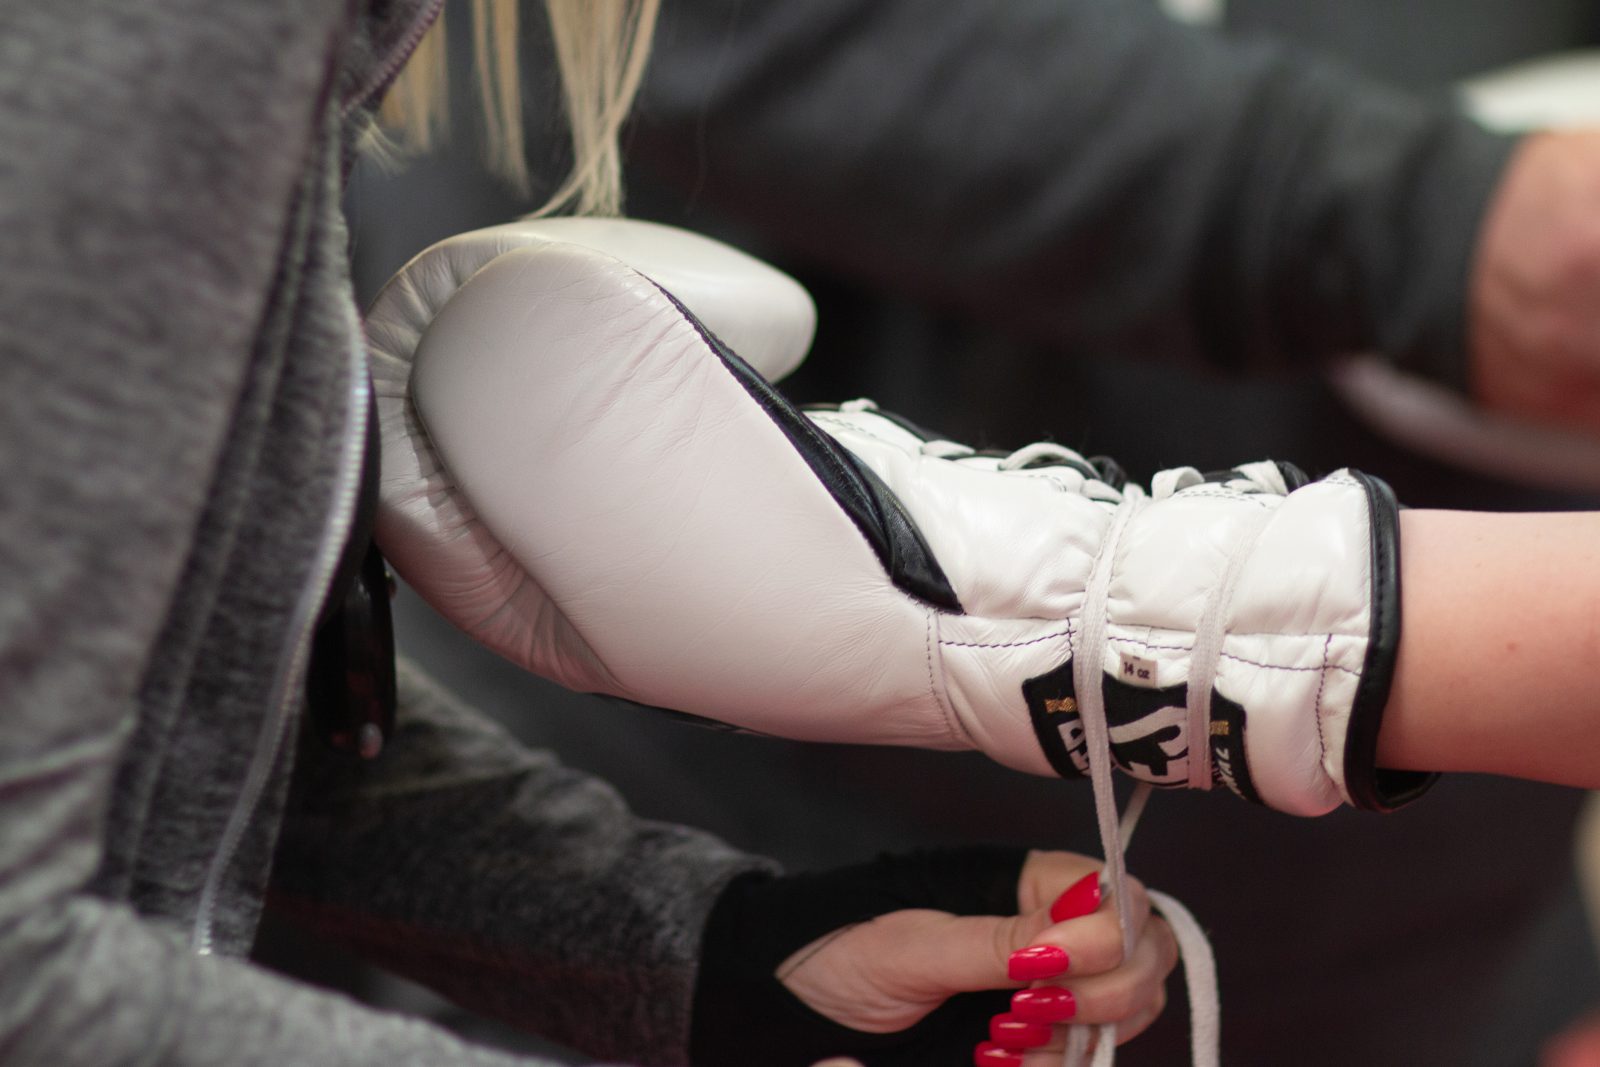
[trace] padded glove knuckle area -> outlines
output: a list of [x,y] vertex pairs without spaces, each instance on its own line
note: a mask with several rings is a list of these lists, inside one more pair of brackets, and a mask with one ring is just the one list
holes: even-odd
[[691,232],[634,219],[566,217],[530,219],[456,235],[429,247],[406,264],[376,298],[365,323],[373,352],[395,358],[408,368],[418,340],[440,310],[472,274],[510,250],[565,242],[597,250],[625,263],[659,283],[696,311],[696,315],[771,381],[780,380],[803,360],[815,332],[816,308],[804,288],[789,275],[730,246]]
[[[526,646],[500,650],[557,681],[787,736],[963,748],[943,714],[931,713],[925,606],[895,590],[872,548],[776,423],[731,373],[696,323],[648,279],[604,255],[564,244],[510,251],[476,273],[436,316],[418,346],[411,390],[430,439],[483,528],[514,562],[559,625],[528,628]],[[571,670],[592,657],[605,671]]]
[[[815,328],[815,309],[806,290],[786,274],[724,244],[687,231],[636,220],[587,218],[551,218],[520,221],[457,235],[433,245],[409,261],[378,294],[365,319],[383,451],[376,535],[392,565],[436,608],[490,646],[521,662],[532,648],[558,649],[576,638],[559,613],[485,529],[428,440],[411,399],[412,362],[420,339],[455,294],[474,274],[510,250],[574,242],[615,255],[667,284],[770,378],[786,374],[803,359]],[[610,688],[603,664],[580,647],[566,647],[564,678],[582,688]]]

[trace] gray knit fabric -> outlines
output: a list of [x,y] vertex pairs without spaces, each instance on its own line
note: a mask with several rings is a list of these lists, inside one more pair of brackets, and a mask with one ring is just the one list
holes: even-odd
[[[346,5],[318,0],[58,0],[0,4],[0,510],[0,1057],[9,1065],[510,1063],[417,1022],[392,1018],[271,976],[235,958],[249,948],[285,810],[305,635],[289,624],[320,596],[316,575],[348,525],[349,478],[340,469],[358,415],[362,341],[349,294],[337,189],[350,93],[374,87],[432,6],[423,0]],[[516,748],[411,679],[405,729],[371,780],[319,766],[301,795],[307,822],[289,824],[280,872],[297,912],[465,998],[613,1056],[666,1062],[682,1058],[701,917],[724,880],[755,862],[691,832],[639,824],[604,788]]]

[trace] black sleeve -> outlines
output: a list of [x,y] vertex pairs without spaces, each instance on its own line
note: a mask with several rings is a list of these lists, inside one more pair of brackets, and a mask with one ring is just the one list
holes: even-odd
[[616,1063],[683,1063],[688,1040],[691,1002],[706,917],[725,884],[743,874],[773,866],[692,829],[641,819],[609,786],[517,741],[402,661],[397,730],[379,758],[368,762],[328,748],[317,735],[302,738],[292,800],[280,840],[270,902],[280,915],[320,937],[434,989],[468,1008]]
[[956,4],[921,0],[680,0],[667,6],[628,150],[631,159],[806,259],[865,281],[981,316],[1006,329],[1081,350],[1198,358],[1228,369],[1268,369],[1354,349],[1380,348],[1412,371],[1463,384],[1464,294],[1479,219],[1514,141],[1485,133],[1446,102],[1415,99],[1276,44],[1236,41],[1181,25],[1132,0],[1025,0]]

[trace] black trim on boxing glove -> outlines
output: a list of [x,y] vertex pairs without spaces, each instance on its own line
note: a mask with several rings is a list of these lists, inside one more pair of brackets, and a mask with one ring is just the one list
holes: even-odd
[[963,615],[961,602],[921,533],[894,493],[849,451],[819,429],[744,360],[731,350],[672,294],[656,286],[697,331],[737,381],[773,421],[868,542],[897,588],[939,609]]
[[1352,469],[1351,475],[1364,486],[1369,502],[1371,536],[1371,634],[1347,730],[1344,758],[1345,788],[1355,806],[1368,811],[1390,812],[1421,797],[1439,777],[1437,773],[1380,769],[1376,766],[1378,737],[1391,690],[1398,650],[1401,622],[1401,591],[1399,571],[1399,507],[1392,489],[1382,480]]
[[777,876],[755,873],[735,878],[719,897],[706,924],[691,1027],[690,1056],[695,1067],[804,1067],[831,1056],[850,1055],[869,1067],[967,1067],[974,1044],[988,1038],[988,1018],[1009,1008],[1010,990],[957,994],[912,1027],[888,1034],[865,1033],[841,1025],[810,1009],[776,978],[777,967],[794,952],[828,933],[898,910],[923,907],[959,915],[1016,915],[1019,878],[1028,852],[1018,848],[975,846],[883,856],[864,864],[822,872]]

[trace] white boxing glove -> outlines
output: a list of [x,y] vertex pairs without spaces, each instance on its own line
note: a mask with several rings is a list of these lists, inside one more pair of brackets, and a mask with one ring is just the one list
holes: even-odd
[[438,611],[472,631],[476,627],[461,620],[536,615],[546,610],[543,593],[508,558],[459,494],[421,427],[410,397],[412,360],[424,331],[466,280],[507,251],[570,241],[617,256],[671,285],[705,322],[740,344],[761,373],[774,380],[792,371],[805,358],[815,329],[815,309],[808,293],[793,278],[725,244],[676,228],[636,220],[597,218],[551,218],[520,221],[457,235],[432,246],[413,258],[379,293],[365,319],[381,443],[379,507],[374,532],[388,560]]
[[[404,578],[459,627],[528,670],[569,685],[792,738],[983,751],[1001,763],[1035,773],[1086,774],[1080,706],[1102,705],[1115,761],[1132,776],[1163,786],[1225,787],[1284,811],[1315,815],[1342,803],[1387,809],[1421,792],[1427,777],[1376,771],[1373,757],[1399,634],[1395,502],[1380,481],[1349,471],[1307,485],[1293,469],[1257,463],[1209,480],[1188,469],[1159,474],[1149,495],[1058,445],[1038,444],[1007,456],[978,455],[859,402],[832,411],[798,412],[659,284],[615,257],[575,243],[543,242],[501,253],[468,278],[420,331],[408,405],[387,394],[379,543]],[[400,345],[384,350],[386,303],[381,297],[369,327],[381,354],[403,363]],[[390,466],[395,450],[431,463],[417,476]]]

